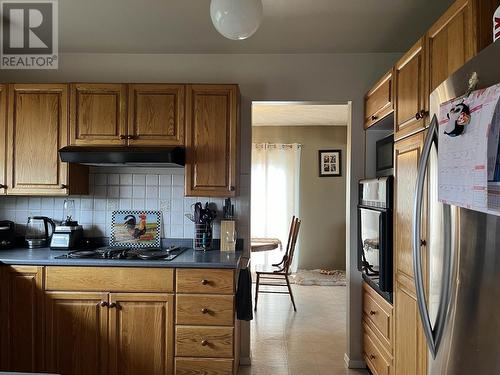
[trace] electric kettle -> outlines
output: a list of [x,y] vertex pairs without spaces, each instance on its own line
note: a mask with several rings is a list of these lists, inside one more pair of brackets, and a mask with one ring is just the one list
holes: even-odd
[[[52,235],[55,229],[55,224],[53,220],[47,217],[41,216],[34,216],[28,218],[26,229],[26,233],[25,238],[28,248],[38,248],[47,246]],[[49,223],[52,229],[49,232]]]

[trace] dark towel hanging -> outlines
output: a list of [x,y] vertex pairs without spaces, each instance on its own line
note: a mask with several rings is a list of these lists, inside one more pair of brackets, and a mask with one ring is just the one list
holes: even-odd
[[252,298],[252,282],[250,269],[246,268],[244,269],[240,269],[239,273],[238,284],[236,295],[236,299],[237,319],[242,320],[249,321],[253,319]]

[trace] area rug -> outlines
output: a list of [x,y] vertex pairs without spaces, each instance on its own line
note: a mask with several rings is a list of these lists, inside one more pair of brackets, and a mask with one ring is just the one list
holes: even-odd
[[299,270],[294,274],[290,278],[290,282],[299,285],[310,286],[308,285],[331,286],[346,286],[346,278],[345,271],[337,270],[329,270],[326,275],[325,270],[316,269],[314,270]]

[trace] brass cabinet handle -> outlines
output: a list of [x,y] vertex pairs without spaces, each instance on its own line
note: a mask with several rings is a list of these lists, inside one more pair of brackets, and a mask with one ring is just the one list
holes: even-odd
[[109,304],[109,308],[114,308],[118,307],[118,304],[114,302],[113,302]]
[[428,115],[428,111],[424,110],[421,110],[415,114],[415,119],[418,120],[423,119],[424,117]]
[[67,189],[68,187],[69,186],[65,184],[61,184],[60,187],[62,189]]
[[106,301],[101,301],[99,305],[102,307],[106,307],[108,306],[108,302]]
[[426,240],[422,239],[420,241],[420,245],[422,246],[426,246],[427,244]]
[[8,186],[4,184],[0,184],[0,189],[6,189],[7,187]]
[[201,311],[202,314],[206,314],[210,311],[206,308],[202,308]]
[[376,357],[374,354],[370,354],[370,359],[374,360]]
[[206,285],[209,284],[209,281],[205,279],[202,279],[201,282],[202,285]]
[[371,118],[372,121],[374,121],[378,119],[378,116],[374,115],[372,115]]
[[371,315],[376,315],[376,311],[372,310],[368,313]]
[[206,346],[210,343],[206,340],[204,338],[201,342],[202,347],[203,346]]
[[133,135],[128,135],[126,138],[126,139],[131,140],[137,139],[137,136]]
[[119,135],[119,139],[122,140],[128,139],[127,136],[123,135]]

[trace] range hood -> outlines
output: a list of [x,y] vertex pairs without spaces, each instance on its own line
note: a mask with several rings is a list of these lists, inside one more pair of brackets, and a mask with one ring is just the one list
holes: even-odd
[[74,163],[79,164],[95,166],[139,166],[172,167],[179,168],[185,166],[185,149],[181,147],[139,147],[127,146],[105,147],[81,146],[65,146],[58,151],[62,162]]

